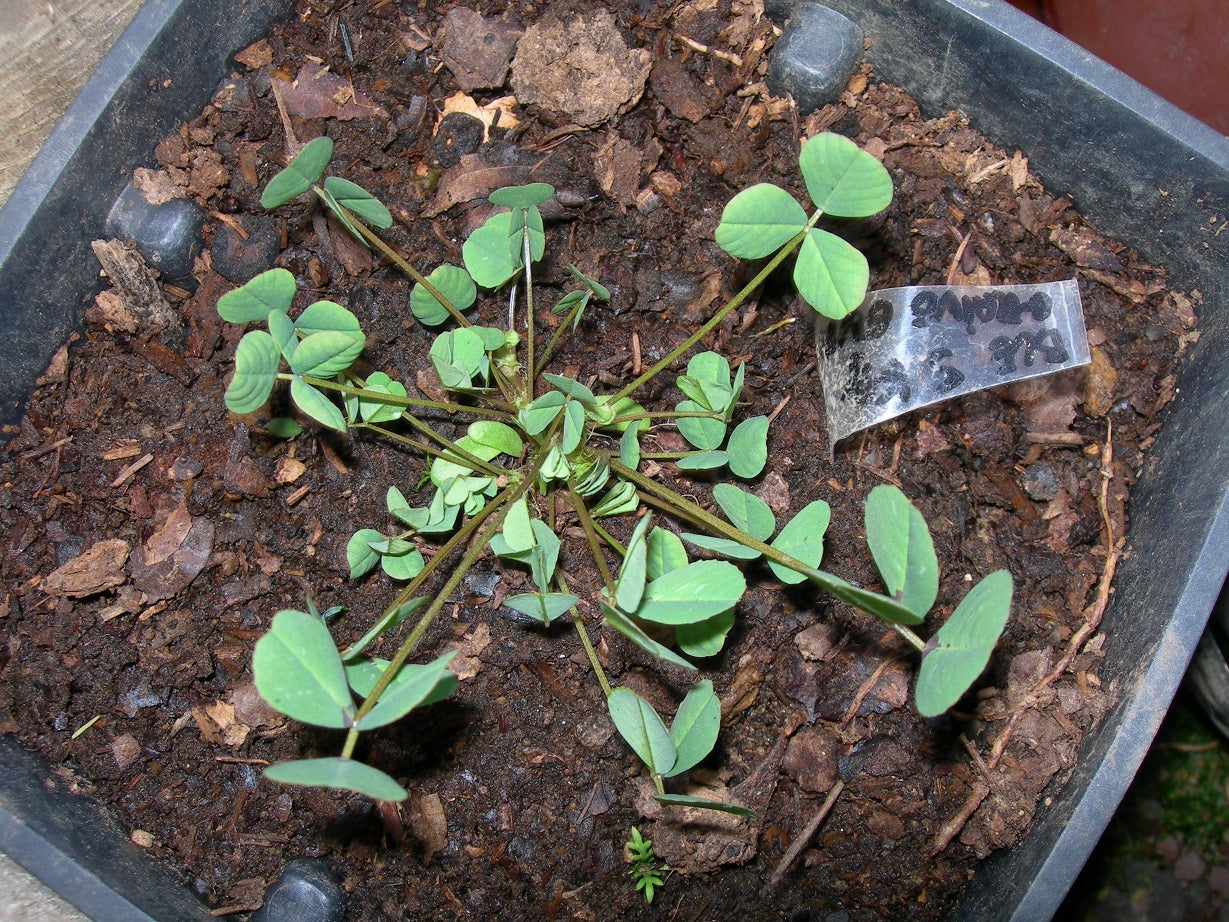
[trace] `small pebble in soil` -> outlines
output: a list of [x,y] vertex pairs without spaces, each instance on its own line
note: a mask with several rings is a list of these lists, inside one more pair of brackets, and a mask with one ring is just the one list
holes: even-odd
[[457,165],[463,156],[475,152],[482,143],[484,130],[482,122],[472,116],[457,111],[444,116],[431,143],[431,153],[435,166],[445,169]]
[[195,289],[192,273],[194,259],[200,251],[204,213],[196,202],[187,198],[178,197],[153,205],[134,184],[129,184],[115,201],[105,225],[107,235],[130,241],[149,265],[160,272],[164,279],[181,287]]
[[839,13],[811,0],[798,0],[791,9],[787,25],[771,55],[766,81],[769,91],[778,96],[791,95],[801,113],[806,114],[837,98],[850,80],[863,53],[863,32],[857,25]]
[[271,267],[280,250],[280,239],[275,219],[264,215],[243,215],[235,218],[247,235],[246,239],[227,224],[218,224],[210,248],[210,257],[213,270],[236,285],[242,285],[256,275]]

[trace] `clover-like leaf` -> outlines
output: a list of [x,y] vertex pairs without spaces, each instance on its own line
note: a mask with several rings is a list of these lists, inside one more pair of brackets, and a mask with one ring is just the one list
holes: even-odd
[[554,419],[561,411],[567,400],[566,396],[560,392],[552,390],[545,393],[523,408],[518,414],[519,421],[524,432],[533,438],[545,431]]
[[788,192],[772,184],[761,183],[739,192],[725,207],[715,234],[716,243],[731,256],[746,259],[758,259],[774,253],[801,231],[807,224],[807,213]]
[[317,726],[332,728],[348,728],[354,723],[355,709],[340,656],[331,635],[320,619],[304,612],[283,609],[276,614],[267,633],[257,641],[253,655],[254,681],[259,694],[273,708],[294,719]]
[[[386,725],[402,718],[416,707],[440,700],[453,692],[458,684],[456,676],[446,668],[458,651],[453,650],[426,664],[411,664],[403,665],[371,710],[354,724],[358,731],[369,730]],[[358,694],[367,696],[374,687],[374,680],[368,688],[351,679],[350,683]]]
[[533,208],[548,201],[556,190],[548,183],[536,182],[518,186],[503,187],[495,190],[488,196],[488,200],[495,205],[511,208]]
[[885,209],[891,202],[893,192],[891,176],[879,161],[847,138],[833,133],[822,133],[807,140],[800,151],[799,164],[809,195],[814,204],[826,214],[841,217],[869,217]]
[[392,225],[392,217],[388,210],[374,195],[351,181],[331,175],[323,182],[323,189],[339,204],[366,223],[380,229],[389,229]]
[[932,649],[924,655],[918,676],[915,698],[917,709],[925,717],[937,716],[955,704],[984,670],[1009,616],[1013,589],[1011,574],[1005,570],[998,570],[984,577],[965,597],[931,640]]
[[823,316],[836,320],[842,319],[861,305],[865,298],[869,282],[869,269],[865,256],[846,241],[829,232],[813,228],[807,234],[800,248],[794,267],[793,278],[799,292],[811,307]]
[[380,556],[371,545],[384,539],[382,534],[374,529],[366,528],[355,532],[348,541],[346,551],[347,562],[350,569],[350,579],[357,579],[374,568],[379,561]]
[[574,594],[553,593],[526,593],[504,598],[504,605],[522,614],[548,624],[564,614],[580,601]]
[[223,294],[217,302],[217,311],[224,321],[239,324],[264,321],[272,311],[288,312],[295,293],[295,283],[293,275],[285,268],[273,268],[260,273],[238,288]]
[[[726,432],[726,423],[720,418],[702,416],[678,417],[675,422],[680,433],[692,446],[703,451],[709,451],[719,449],[724,441]],[[675,406],[678,412],[709,412],[709,408],[691,400],[682,400]]]
[[[477,296],[477,289],[472,278],[464,269],[448,264],[442,264],[426,276],[427,281],[459,311],[465,311],[473,305]],[[417,282],[411,291],[409,302],[411,312],[424,325],[437,326],[447,321],[451,316],[443,304]]]
[[730,472],[743,479],[752,479],[761,473],[767,461],[767,435],[769,427],[769,419],[765,416],[758,416],[744,420],[738,424],[732,432],[726,449]]
[[291,370],[298,375],[310,375],[322,378],[332,377],[349,368],[361,352],[364,345],[363,335],[337,331],[324,331],[309,335],[298,344],[290,360]]
[[484,288],[495,289],[507,282],[521,267],[521,261],[513,257],[508,242],[511,214],[507,212],[501,212],[490,217],[468,237],[462,246],[462,257],[464,265],[475,283]]
[[306,143],[298,153],[268,184],[262,193],[260,201],[262,208],[273,209],[292,200],[308,190],[319,180],[332,155],[333,141],[322,135]]
[[732,628],[735,620],[735,610],[732,608],[727,611],[693,624],[681,624],[674,627],[675,640],[680,650],[691,656],[701,658],[715,656],[722,650],[729,632]]
[[337,332],[361,339],[362,335],[360,323],[353,313],[340,305],[328,300],[319,300],[308,306],[296,319],[294,323],[295,330],[304,337],[321,332]]
[[732,524],[757,540],[766,542],[776,529],[776,520],[772,511],[766,503],[758,497],[731,484],[719,483],[713,487],[714,499]]
[[746,589],[745,577],[738,568],[726,561],[714,560],[700,560],[666,573],[647,584],[641,604],[633,614],[642,619],[672,625],[695,623],[709,618],[734,606]]
[[265,331],[253,330],[243,335],[236,349],[234,375],[225,393],[224,399],[227,408],[236,413],[250,413],[260,408],[267,401],[277,377],[280,363],[280,354],[274,339]]
[[305,414],[328,428],[344,432],[347,428],[346,421],[341,411],[331,400],[318,390],[305,382],[300,377],[294,377],[290,384],[290,394],[295,405]]
[[625,612],[631,613],[636,611],[642,600],[647,581],[647,533],[651,520],[651,515],[645,515],[640,519],[627,543],[623,561],[615,587],[615,601],[619,608]]
[[607,705],[613,723],[623,738],[652,773],[664,776],[672,770],[677,758],[677,749],[660,717],[648,702],[627,687],[617,687],[607,696]]
[[[826,501],[814,500],[798,512],[783,528],[770,545],[791,556],[810,567],[818,567],[823,555],[823,539],[831,518],[830,507]],[[804,581],[807,577],[769,560],[769,567],[777,578],[783,582],[792,585]]]
[[352,791],[378,800],[389,801],[403,801],[409,796],[404,788],[387,774],[375,768],[349,758],[327,757],[292,761],[269,766],[264,771],[265,777],[277,782],[314,787],[324,787]]
[[[403,407],[393,403],[382,401],[372,396],[363,395],[357,398],[359,411],[364,421],[377,424],[396,420],[403,415]],[[375,394],[383,394],[393,397],[405,398],[407,394],[405,386],[399,382],[393,380],[384,372],[373,372],[364,383],[364,389]]]
[[676,534],[656,525],[648,534],[647,543],[646,571],[649,579],[655,579],[673,570],[686,566],[689,561],[684,545]]
[[939,576],[937,559],[929,529],[921,513],[896,486],[881,484],[872,489],[866,501],[865,518],[867,543],[890,595],[920,616],[927,614],[937,597]]
[[676,748],[676,761],[669,771],[661,773],[666,777],[672,777],[690,769],[704,759],[712,751],[719,733],[721,713],[720,703],[710,680],[703,680],[692,687],[681,703],[669,728],[670,737]]

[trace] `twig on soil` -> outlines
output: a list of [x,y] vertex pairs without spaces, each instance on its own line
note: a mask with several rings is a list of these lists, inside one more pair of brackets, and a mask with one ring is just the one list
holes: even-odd
[[990,786],[983,782],[978,782],[973,785],[973,789],[969,796],[958,812],[939,829],[926,852],[932,857],[944,851],[950,843],[960,832],[968,820],[974,813],[991,790]]
[[269,84],[275,100],[283,127],[285,149],[288,160],[292,159],[298,153],[302,146],[295,135],[289,115],[278,87],[278,81],[275,77]]
[[845,782],[838,778],[829,791],[825,800],[818,812],[814,815],[800,834],[796,837],[770,877],[765,889],[770,892],[776,888],[793,863],[810,841],[823,821],[831,810],[844,787]]
[[950,286],[955,284],[956,276],[961,260],[973,234],[970,230],[961,240],[953,257],[946,276],[946,284]]
[[868,678],[862,682],[853,699],[842,719],[842,726],[848,724],[857,714],[867,694],[873,689],[888,666],[895,662],[895,660],[883,660]]
[[705,45],[695,40],[675,32],[675,39],[681,44],[697,52],[710,55],[732,64],[737,68],[741,69],[744,61],[740,55]]

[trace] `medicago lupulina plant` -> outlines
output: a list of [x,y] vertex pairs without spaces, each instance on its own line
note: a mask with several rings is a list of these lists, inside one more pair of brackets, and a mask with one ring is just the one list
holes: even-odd
[[[765,183],[738,193],[725,208],[716,241],[735,257],[767,260],[751,280],[681,344],[617,392],[599,395],[583,381],[548,371],[561,338],[574,332],[590,304],[611,297],[601,284],[569,266],[575,288],[550,310],[563,318],[543,345],[536,330],[533,267],[545,254],[546,236],[539,208],[554,192],[546,183],[499,189],[489,199],[501,209],[464,240],[462,266],[442,265],[423,276],[371,229],[392,226],[386,208],[354,183],[323,176],[333,149],[327,137],[311,141],[266,187],[261,204],[274,209],[310,191],[361,242],[378,249],[414,281],[408,307],[420,323],[440,330],[428,353],[446,399],[419,399],[383,371],[360,376],[353,367],[366,342],[359,319],[342,305],[321,299],[292,314],[296,281],[286,269],[271,269],[219,299],[218,312],[228,322],[263,325],[239,341],[225,403],[234,413],[254,413],[283,381],[297,410],[327,429],[375,433],[424,457],[424,479],[409,497],[397,484],[387,487],[386,508],[393,527],[360,527],[347,542],[347,559],[353,580],[378,568],[401,587],[359,640],[340,649],[326,623],[330,612],[281,610],[254,648],[255,686],[270,705],[298,721],[347,731],[340,755],[271,765],[266,776],[282,782],[349,789],[384,801],[407,795],[396,779],[353,758],[359,737],[446,696],[457,686],[446,654],[426,663],[410,662],[430,626],[469,570],[488,554],[527,571],[534,589],[504,601],[533,624],[570,620],[605,696],[613,724],[651,773],[659,802],[748,814],[745,807],[666,792],[665,779],[680,777],[713,751],[721,722],[719,699],[707,679],[692,686],[668,727],[649,703],[628,688],[611,687],[577,606],[583,593],[605,623],[648,654],[685,669],[722,651],[749,575],[791,585],[808,583],[892,625],[922,655],[914,702],[922,715],[935,716],[953,705],[983,670],[1009,613],[1013,582],[1002,570],[977,583],[928,643],[915,633],[937,598],[939,570],[924,518],[898,488],[878,485],[866,501],[866,534],[885,592],[871,591],[820,569],[829,505],[817,498],[781,524],[766,503],[734,482],[759,476],[767,462],[768,417],[736,420],[744,373],[715,352],[694,353],[674,382],[683,398],[672,409],[648,410],[635,401],[638,390],[681,360],[796,250],[793,278],[805,300],[827,317],[843,317],[864,300],[869,276],[864,256],[817,223],[822,216],[871,216],[889,205],[893,185],[883,165],[842,137],[824,133],[803,144],[799,165],[814,210],[809,216],[788,192]],[[640,440],[650,425],[675,425],[692,450],[651,456],[685,471],[714,471],[717,515],[645,472]],[[474,324],[465,316],[483,291],[512,284],[507,326]],[[598,586],[570,586],[560,556],[578,573],[581,555],[590,558]],[[385,634],[401,635],[389,660],[370,653]],[[580,546],[563,548],[563,524],[579,526]]]

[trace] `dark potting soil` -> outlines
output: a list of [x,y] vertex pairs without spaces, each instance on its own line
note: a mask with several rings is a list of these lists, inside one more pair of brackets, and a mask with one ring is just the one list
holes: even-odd
[[[485,23],[415,3],[301,4],[297,18],[242,54],[210,106],[160,145],[145,186],[194,196],[212,215],[194,294],[162,285],[172,322],[118,287],[98,296],[83,332],[48,369],[3,457],[0,727],[53,760],[64,783],[113,803],[137,841],[175,866],[203,897],[226,912],[246,912],[289,857],[321,855],[343,876],[355,918],[820,918],[844,909],[852,919],[936,917],[950,906],[976,860],[1015,841],[1070,769],[1079,740],[1112,702],[1096,673],[1110,637],[1095,630],[1125,529],[1124,501],[1173,391],[1173,362],[1193,333],[1197,298],[1169,291],[1162,271],[1087,227],[1069,202],[1045,192],[1019,152],[999,150],[956,113],[925,120],[909,97],[862,70],[840,101],[804,119],[759,83],[775,33],[749,2],[687,0],[565,15],[526,4],[476,3]],[[819,496],[833,505],[824,566],[852,582],[877,585],[861,525],[864,495],[882,481],[901,485],[930,522],[944,577],[930,633],[980,576],[1006,566],[1016,581],[1012,618],[987,672],[950,716],[923,721],[909,703],[917,657],[879,622],[806,589],[783,589],[756,568],[726,651],[703,666],[724,702],[720,745],[690,782],[756,807],[760,821],[690,823],[645,814],[652,785],[608,721],[600,691],[571,630],[522,627],[498,602],[527,587],[527,575],[489,563],[472,575],[419,651],[422,659],[459,646],[457,694],[364,741],[359,756],[397,777],[413,794],[403,807],[263,781],[263,764],[339,751],[340,735],[289,723],[263,705],[251,686],[251,648],[278,608],[346,605],[332,627],[343,641],[358,637],[394,591],[382,576],[348,582],[344,546],[356,527],[394,528],[383,510],[388,485],[414,496],[423,459],[358,433],[343,437],[311,426],[289,443],[266,435],[267,415],[236,419],[221,401],[241,329],[220,323],[214,304],[238,277],[275,262],[296,274],[301,302],[330,297],[357,313],[369,338],[361,371],[381,370],[431,396],[438,386],[425,356],[432,337],[407,312],[409,284],[305,200],[265,214],[258,193],[287,156],[287,124],[299,143],[323,133],[335,140],[334,171],[378,194],[397,219],[387,237],[421,269],[460,260],[460,239],[487,215],[486,195],[496,187],[541,179],[560,190],[547,215],[547,257],[536,269],[538,305],[552,305],[567,289],[569,262],[611,288],[611,302],[592,306],[555,367],[609,392],[686,336],[753,273],[713,244],[719,210],[737,190],[765,180],[802,192],[796,169],[799,139],[825,129],[846,134],[884,161],[897,187],[886,214],[842,229],[870,258],[873,285],[1079,281],[1095,356],[1091,368],[961,398],[849,437],[829,461],[809,313],[783,279],[771,282],[705,343],[747,366],[744,414],[775,413],[767,471],[752,487],[782,518]],[[610,675],[670,713],[692,679],[644,655],[600,624],[591,587],[581,607]],[[649,909],[634,889],[621,847],[636,824],[673,869]],[[551,105],[562,33],[574,51],[590,41],[607,71]],[[519,30],[545,22],[558,34],[549,57],[501,70]],[[776,889],[764,887],[783,854],[839,783],[832,811]],[[492,105],[514,91],[527,105],[506,104],[493,126],[443,113]],[[563,556],[574,588],[598,585],[576,543]],[[659,475],[705,503],[711,486],[665,465]],[[637,395],[649,407],[674,405],[672,373]],[[646,442],[650,451],[681,448],[678,433],[660,426]],[[500,324],[507,300],[486,295],[476,316]]]

